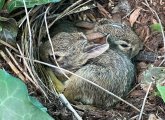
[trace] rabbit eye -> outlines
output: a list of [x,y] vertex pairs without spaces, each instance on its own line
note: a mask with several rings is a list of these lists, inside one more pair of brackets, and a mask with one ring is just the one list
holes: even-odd
[[49,55],[49,60],[53,63],[54,63],[54,59],[52,55]]
[[[53,55],[50,55],[49,58],[52,63],[54,63],[54,59]],[[60,56],[59,55],[55,55],[56,60],[59,60],[60,58]]]
[[126,44],[121,44],[121,46],[125,48],[128,47],[130,47]]
[[55,55],[56,60],[57,60],[61,57],[59,55]]

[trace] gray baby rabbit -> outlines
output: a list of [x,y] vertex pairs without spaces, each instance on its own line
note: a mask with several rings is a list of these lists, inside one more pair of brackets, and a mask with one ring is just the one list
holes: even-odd
[[[89,43],[83,34],[84,33],[67,33],[63,32],[56,35],[52,40],[55,54],[57,61],[61,67],[72,71],[76,74],[85,78],[97,84],[119,96],[122,97],[128,93],[131,84],[134,78],[134,66],[128,56],[128,52],[124,52],[130,50],[122,46],[120,42],[109,43],[101,44]],[[67,99],[72,102],[77,101],[87,105],[91,105],[103,107],[109,107],[118,101],[117,99],[94,86],[84,81],[80,78],[73,75],[71,75],[69,80],[65,81],[65,88],[63,92]],[[48,41],[41,46],[41,58],[45,61],[50,60],[50,56],[52,55],[52,51],[50,51],[50,45]]]
[[[118,49],[123,49],[123,52],[127,52],[126,55],[127,53],[129,57],[132,58],[136,55],[137,55],[140,50],[142,49],[143,45],[140,40],[139,38],[128,25],[120,23],[118,23],[112,20],[105,18],[103,18],[94,24],[95,23],[91,23],[91,25],[88,25],[86,21],[86,23],[82,21],[75,23],[64,20],[63,22],[59,21],[55,28],[52,29],[53,33],[58,34],[56,33],[63,32],[71,33],[73,32],[77,32],[77,31],[85,33],[87,35],[93,33],[102,33],[104,37],[105,36],[109,35],[108,40],[108,41],[111,45],[111,50],[116,44],[120,44],[122,47]],[[93,26],[93,28],[87,30],[87,25],[89,26]],[[92,37],[95,38],[95,36]],[[119,45],[118,47],[120,47]],[[85,24],[82,24],[83,23]],[[115,43],[116,42],[118,43]]]
[[[127,55],[123,53],[118,48],[120,47],[115,47],[117,48],[109,49],[105,52],[99,56],[93,59],[90,59],[87,64],[86,64],[76,71],[75,74],[76,74],[90,80],[91,81],[99,85],[108,90],[121,97],[122,97],[127,94],[131,86],[131,84],[134,78],[134,66],[131,62]],[[113,105],[118,101],[117,99],[112,96],[109,95],[103,91],[96,87],[92,85],[73,75],[72,75],[69,80],[66,81],[65,86],[64,95],[71,101],[78,101],[83,103],[84,104],[92,105],[102,107],[109,107]],[[116,44],[116,46],[120,46],[120,44]]]
[[106,35],[109,35],[108,40],[108,41],[111,45],[111,50],[113,47],[117,47],[114,45],[119,44],[120,44],[119,49],[123,49],[122,51],[127,54],[130,58],[132,58],[139,53],[139,52],[143,47],[143,45],[139,38],[129,26],[124,24],[118,23],[117,23],[114,21],[104,18],[97,22],[95,26],[93,31],[102,33]]
[[[80,32],[74,33],[60,32],[52,38],[52,42],[56,59],[58,63],[60,66],[61,67],[71,71],[74,72],[87,62],[90,59],[98,56],[104,52],[109,48],[109,44],[104,44],[106,45],[88,43],[86,37],[83,33]],[[40,46],[40,56],[42,60],[49,63],[56,64],[53,57],[53,53],[49,41],[47,41]],[[59,69],[56,69],[54,70],[57,77],[57,78],[62,79],[63,82],[66,79],[63,74]],[[95,55],[94,52],[97,52]],[[91,51],[91,55],[90,53]],[[100,50],[97,50],[98,49]]]

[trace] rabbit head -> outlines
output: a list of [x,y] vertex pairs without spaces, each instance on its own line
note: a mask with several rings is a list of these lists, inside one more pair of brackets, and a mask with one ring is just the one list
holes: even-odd
[[82,33],[68,33],[62,32],[56,35],[55,35],[52,41],[54,51],[53,53],[49,42],[46,42],[43,46],[42,44],[43,53],[45,53],[44,56],[46,56],[45,59],[49,59],[49,63],[50,62],[54,64],[56,63],[53,56],[55,56],[56,60],[60,67],[64,68],[68,70],[76,69],[80,67],[86,63],[89,59],[94,58],[100,55],[106,51],[109,47],[109,45],[108,43],[104,44],[96,44],[91,42],[91,43],[88,42],[84,34]]
[[112,21],[106,19],[102,19],[104,20],[99,21],[96,27],[95,26],[95,31],[100,32],[107,35],[107,41],[109,42],[110,46],[110,48],[116,49],[121,51],[122,52],[126,54],[131,58],[138,54],[138,53],[142,48],[143,46],[139,38],[132,30],[128,25],[123,24],[119,23],[115,23]]

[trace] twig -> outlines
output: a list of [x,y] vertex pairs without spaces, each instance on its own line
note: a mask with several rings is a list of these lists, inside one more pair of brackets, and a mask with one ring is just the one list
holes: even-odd
[[[62,70],[76,76],[77,77],[78,77],[87,82],[97,87],[105,92],[110,95],[111,95],[116,98],[130,106],[137,111],[140,112],[140,110],[133,105],[121,98],[109,91],[100,86],[95,83],[91,81],[76,74],[72,72],[71,72],[68,70],[61,68],[60,69]],[[58,67],[44,62],[38,60],[34,60],[32,61],[38,63],[54,68],[59,69]],[[18,57],[22,58],[22,56],[18,55]],[[30,59],[28,58],[23,58],[28,60]]]
[[0,43],[10,48],[16,52],[18,52],[18,50],[6,42],[0,39]]
[[134,87],[131,89],[127,95],[127,96],[133,91],[140,85],[140,83],[138,84]]
[[[69,15],[73,13],[75,12],[73,11],[84,5],[93,0],[89,0],[79,5],[71,10],[67,13],[64,15]],[[64,17],[63,15],[62,17]],[[82,11],[81,10],[81,12],[82,12]]]
[[[20,25],[18,27],[20,28],[27,18],[26,16],[28,15],[25,15],[22,19],[18,21],[18,25]],[[29,14],[32,10],[32,9],[26,14],[30,15]],[[24,12],[24,11],[23,10],[23,12]]]
[[165,60],[164,58],[158,66],[159,68],[165,61]]
[[147,98],[147,97],[149,93],[150,87],[151,89],[152,82],[150,83],[145,96],[143,102],[142,106],[138,120],[141,120],[144,108]]
[[10,18],[13,18],[22,14],[26,11],[23,10],[18,11],[17,13],[10,15]]
[[[30,57],[34,56],[32,54],[32,34],[30,24],[29,17],[26,5],[25,0],[23,0],[25,10],[27,22],[29,34],[30,46],[29,44],[30,48],[29,46],[29,51]],[[31,60],[30,63],[32,64]]]
[[81,0],[79,0],[70,6],[59,15],[54,21],[50,23],[48,28],[50,28],[55,22],[61,18],[73,7],[83,1]]
[[[33,70],[34,66],[34,65],[32,61],[33,57],[33,51],[32,42],[33,42],[32,38],[32,34],[30,24],[29,17],[26,5],[25,0],[23,0],[25,11],[26,15],[27,23],[29,34],[29,36],[28,37],[30,42],[29,43],[29,53],[30,61],[29,62],[31,67],[33,71],[32,72],[26,60],[25,59],[23,59],[24,63],[26,66],[28,70],[28,71],[30,74],[32,78],[32,81],[31,82],[38,88],[39,88],[46,98],[49,100],[46,93],[45,92],[38,84],[38,82],[34,76],[35,73],[35,77],[36,75],[38,79],[39,78],[34,69]],[[18,47],[18,43],[17,46],[19,50],[19,51],[23,58],[25,57],[24,56],[19,46]],[[43,82],[39,79],[41,82],[41,83]]]
[[136,115],[132,117],[128,120],[136,120],[136,117],[137,119],[139,115]]
[[73,112],[74,116],[78,119],[76,120],[82,120],[82,119],[74,109],[71,105],[63,94],[59,94],[59,97],[63,104],[66,105],[66,106],[69,110]]
[[[22,71],[22,72],[26,78],[30,80],[31,82],[32,80],[29,75],[25,72],[15,59],[8,49],[6,47],[6,50],[8,54],[11,58],[20,71]],[[25,82],[23,79],[22,80]],[[20,79],[21,79],[21,78],[20,77]],[[26,80],[26,79],[25,78],[25,80]]]
[[[87,4],[89,2],[93,0],[89,0],[79,5],[77,7],[73,8],[75,6],[81,2],[82,2],[82,0],[79,0],[69,7],[65,11],[63,11],[63,13],[60,14],[52,23],[50,23],[48,28],[50,28],[58,20],[64,17],[64,16],[69,15],[71,14],[74,13],[73,11],[85,4]],[[72,7],[73,9],[71,9]],[[71,10],[70,9],[71,9]]]
[[[22,58],[25,65],[26,66],[28,71],[32,78],[32,81],[31,81],[35,86],[41,90],[41,91],[45,96],[48,100],[49,100],[46,93],[45,92],[38,84],[38,83],[33,74],[29,66],[28,65],[28,64],[20,48],[18,44],[17,45],[18,49],[20,53],[21,57]],[[32,61],[32,60],[31,59],[31,61]]]
[[[55,91],[53,87],[53,91],[52,91],[44,84],[42,80],[40,80],[40,82],[42,86],[43,87],[51,93],[57,97],[58,97],[58,95],[56,91]],[[48,81],[50,78],[50,76],[48,76]],[[46,95],[46,97],[50,102],[51,100],[50,101]],[[52,80],[50,84],[52,85]],[[48,75],[46,74],[45,74],[46,76]],[[42,70],[42,72],[43,72],[43,71]]]
[[133,9],[123,17],[121,18],[124,19],[130,15],[135,9]]
[[161,111],[165,114],[165,110],[160,106],[158,106]]
[[24,56],[21,50],[19,45],[17,43],[17,46],[21,56],[22,56],[23,60],[24,63],[27,68],[27,69],[33,80],[31,81],[38,89],[38,83],[33,74],[26,60],[25,58],[24,60]]
[[17,66],[13,65],[13,63],[11,61],[5,54],[2,50],[0,50],[0,54],[5,61],[7,62],[10,67],[14,72],[17,76],[25,82],[25,78],[16,67]]
[[[25,11],[26,14],[27,24],[29,35],[28,37],[30,42],[29,43],[29,50],[28,48],[29,52],[28,50],[29,54],[29,56],[32,60],[33,58],[33,45],[32,47],[33,44],[32,35],[30,23],[29,18],[29,16],[26,5],[25,0],[23,0]],[[29,67],[29,72],[30,70],[32,77],[33,75],[33,80],[35,81],[36,87],[40,88],[40,90],[45,94],[46,98],[47,96],[44,91],[45,90],[41,90],[43,89],[38,85],[38,80],[37,82],[36,78],[39,78],[38,75],[34,69],[34,65],[32,61],[30,59],[29,64],[30,68],[31,66],[31,70]]]

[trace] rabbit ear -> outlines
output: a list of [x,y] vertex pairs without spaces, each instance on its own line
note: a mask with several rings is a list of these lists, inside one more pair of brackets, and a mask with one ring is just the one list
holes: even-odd
[[97,57],[98,56],[105,52],[109,47],[109,44],[107,43],[105,44],[96,44],[88,46],[85,51],[87,54],[88,59]]

